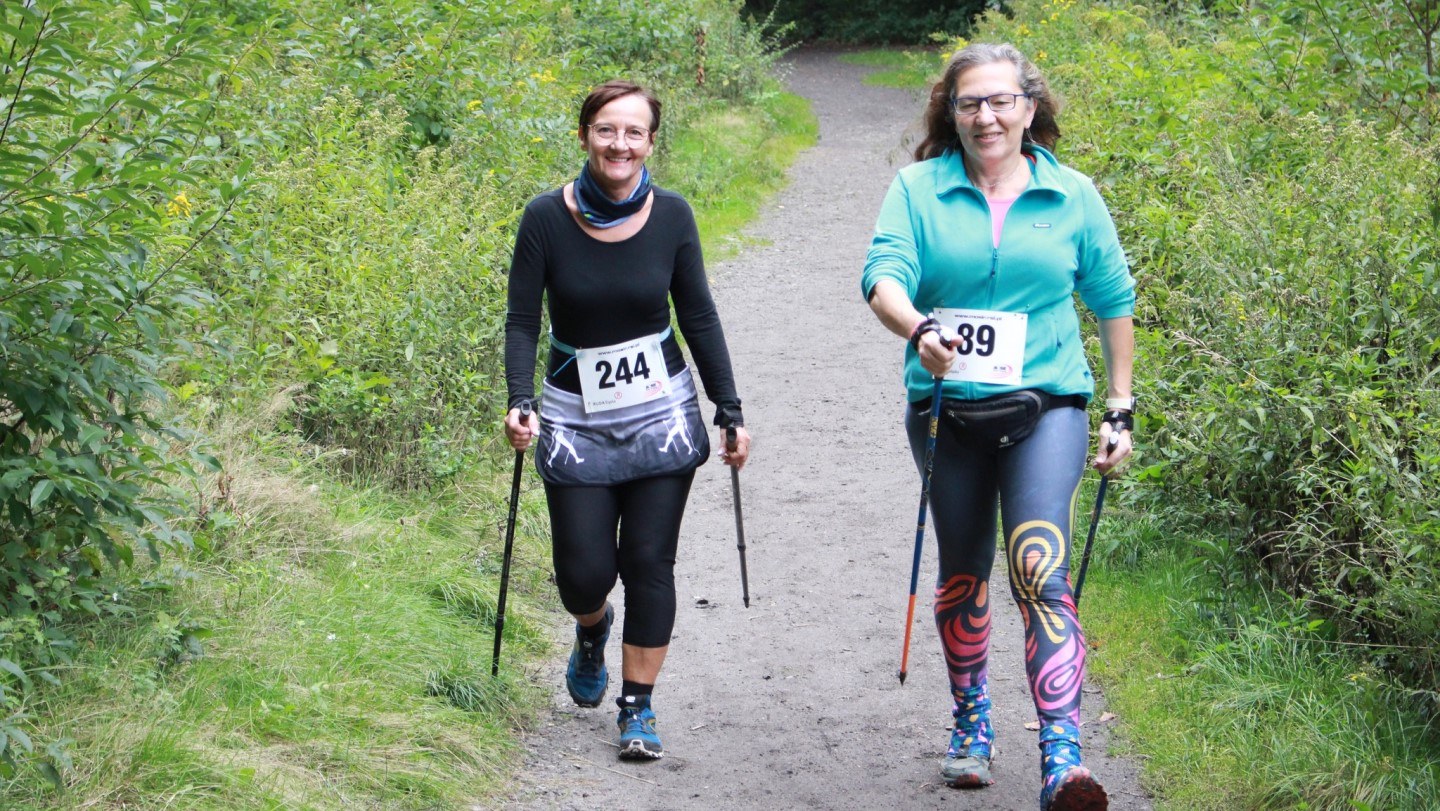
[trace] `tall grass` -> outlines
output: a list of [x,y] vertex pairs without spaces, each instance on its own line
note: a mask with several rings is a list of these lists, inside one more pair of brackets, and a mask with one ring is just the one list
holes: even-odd
[[[1295,606],[1260,597],[1240,601],[1246,606],[1238,623],[1220,623],[1210,607],[1213,582],[1196,578],[1193,560],[1158,551],[1131,568],[1092,567],[1093,586],[1086,586],[1085,626],[1091,647],[1090,670],[1105,686],[1107,707],[1118,715],[1120,745],[1145,761],[1143,780],[1161,809],[1427,809],[1440,807],[1440,732],[1425,705],[1430,699],[1398,687]],[[1124,546],[1141,542],[1117,515],[1102,526]]]
[[544,698],[525,664],[546,650],[549,593],[540,496],[532,485],[523,499],[507,619],[503,671],[497,680],[489,672],[498,573],[503,477],[484,472],[439,499],[408,500],[379,489],[353,489],[304,459],[306,448],[273,444],[256,451],[254,431],[235,429],[217,439],[227,463],[201,542],[209,551],[179,565],[149,572],[149,595],[135,606],[135,621],[87,625],[79,654],[58,688],[33,697],[27,709],[53,734],[67,737],[70,764],[63,793],[32,776],[5,786],[6,807],[63,809],[90,805],[133,808],[454,807],[498,792],[517,757],[514,734]]

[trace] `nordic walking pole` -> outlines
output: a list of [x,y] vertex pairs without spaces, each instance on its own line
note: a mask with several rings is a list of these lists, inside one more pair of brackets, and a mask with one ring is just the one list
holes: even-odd
[[[739,557],[743,599],[745,607],[749,607],[750,600],[748,588],[748,576],[746,560],[746,545],[744,531],[738,467],[731,466],[732,491],[737,535],[737,548]],[[726,429],[726,439],[727,449],[733,453],[737,448],[738,437],[735,427],[731,426]]]
[[[1074,601],[1077,611],[1088,567],[1097,526],[1103,507],[1109,478],[1108,474],[1102,474],[1086,542],[1083,550],[1080,568],[1074,592]],[[1119,442],[1119,431],[1111,433],[1109,446],[1112,450]]]
[[[515,463],[509,507],[502,567],[502,579],[497,603],[492,662],[492,677],[497,677],[501,650],[507,596],[518,502],[523,466],[524,450],[517,450],[515,454]],[[527,422],[533,410],[531,402],[525,399],[519,406],[521,420]]]
[[908,658],[925,528],[932,469],[937,438],[943,378],[935,377],[922,474],[922,487],[918,515],[903,644],[899,676],[901,686],[905,682],[908,672]]

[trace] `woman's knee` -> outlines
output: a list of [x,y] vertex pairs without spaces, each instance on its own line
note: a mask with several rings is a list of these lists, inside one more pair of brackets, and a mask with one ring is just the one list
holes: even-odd
[[597,567],[565,566],[557,562],[555,573],[556,586],[565,609],[572,614],[585,614],[594,612],[604,605],[606,599],[616,582],[615,574],[602,571]]

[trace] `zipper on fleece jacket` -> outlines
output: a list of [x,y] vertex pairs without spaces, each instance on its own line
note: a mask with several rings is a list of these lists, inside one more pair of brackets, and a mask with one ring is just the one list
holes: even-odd
[[990,310],[994,309],[997,284],[999,260],[1000,258],[998,247],[992,247],[992,254],[987,302],[985,309]]

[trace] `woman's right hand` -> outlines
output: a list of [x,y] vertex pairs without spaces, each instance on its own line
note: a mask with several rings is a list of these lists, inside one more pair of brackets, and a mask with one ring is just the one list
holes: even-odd
[[526,418],[522,418],[520,408],[516,407],[509,410],[505,419],[504,425],[507,438],[513,448],[518,451],[524,451],[528,449],[539,431],[538,415],[533,410]]
[[943,377],[949,372],[957,357],[957,353],[951,346],[952,335],[945,329],[938,331],[929,331],[921,335],[918,344],[918,356],[923,367],[934,377]]

